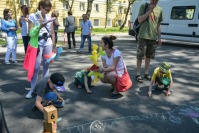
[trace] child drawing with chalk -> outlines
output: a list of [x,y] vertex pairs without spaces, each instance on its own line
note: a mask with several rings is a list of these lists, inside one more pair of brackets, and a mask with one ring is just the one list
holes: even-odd
[[148,96],[151,97],[152,95],[152,91],[155,91],[157,89],[162,89],[165,94],[165,96],[169,96],[171,93],[171,87],[173,86],[173,82],[172,75],[170,69],[170,64],[166,62],[162,62],[160,66],[155,69],[149,86]]

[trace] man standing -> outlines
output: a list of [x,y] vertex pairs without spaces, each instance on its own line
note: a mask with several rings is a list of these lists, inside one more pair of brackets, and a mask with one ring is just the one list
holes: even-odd
[[81,24],[81,39],[80,50],[76,52],[83,54],[82,53],[84,46],[85,39],[87,38],[89,47],[89,51],[87,52],[91,53],[91,49],[92,45],[91,38],[92,29],[93,27],[91,21],[87,19],[87,15],[85,14],[82,15],[83,20]]
[[75,23],[75,18],[76,17],[72,16],[72,12],[70,11],[68,11],[68,17],[66,18],[65,27],[65,32],[67,33],[67,37],[69,48],[70,49],[71,49],[71,45],[70,34],[72,34],[73,45],[74,49],[76,47],[75,36],[75,32],[76,28]]
[[138,36],[137,55],[137,66],[136,81],[142,83],[143,81],[143,80],[140,73],[141,70],[142,60],[145,56],[145,73],[144,78],[148,80],[151,80],[151,77],[148,72],[149,67],[150,63],[150,59],[154,59],[155,55],[155,51],[157,47],[157,46],[161,46],[162,42],[161,41],[161,33],[160,24],[163,20],[162,11],[161,7],[157,6],[158,0],[150,0],[150,4],[148,6],[146,13],[144,13],[145,7],[147,3],[141,5],[138,16],[138,22],[141,23],[140,28],[140,30]]

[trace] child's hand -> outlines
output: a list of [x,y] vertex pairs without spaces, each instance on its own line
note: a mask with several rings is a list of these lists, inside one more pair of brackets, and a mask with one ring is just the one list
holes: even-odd
[[58,102],[63,102],[64,101],[62,97],[58,97],[58,101],[57,99]]
[[148,91],[148,96],[151,97],[152,95],[152,91]]

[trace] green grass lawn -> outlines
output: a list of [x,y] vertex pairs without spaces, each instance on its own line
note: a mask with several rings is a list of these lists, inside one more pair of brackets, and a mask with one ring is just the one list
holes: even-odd
[[[127,33],[129,28],[128,27],[124,27],[124,29],[123,30],[119,30],[119,27],[110,27],[105,29],[103,28],[93,28],[93,29],[92,33],[95,34],[99,34],[108,33],[106,34],[115,33]],[[78,28],[75,33],[78,34],[80,34],[80,30],[82,29]],[[59,29],[59,33],[64,33],[64,29]],[[17,32],[17,33],[21,33],[21,29],[20,28]]]
[[[122,30],[119,30],[119,27],[111,27],[109,28],[105,28],[107,29],[101,28],[93,28],[92,34],[96,34],[94,35],[101,34],[107,34],[122,33],[128,33],[128,27],[126,27]],[[4,39],[0,38],[0,45],[4,45],[6,42]],[[18,39],[18,44],[20,45],[24,44],[23,43],[22,39]],[[80,35],[80,30],[82,29],[78,28],[75,33],[75,34]],[[59,29],[59,33],[64,33],[64,29]],[[58,42],[58,45],[63,45],[63,44],[62,42]],[[21,29],[20,29],[16,32],[19,33],[21,32]]]

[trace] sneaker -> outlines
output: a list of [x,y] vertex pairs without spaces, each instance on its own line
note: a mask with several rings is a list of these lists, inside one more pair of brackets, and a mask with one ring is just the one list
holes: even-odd
[[16,60],[14,61],[11,62],[13,63],[18,63]]
[[9,65],[10,65],[10,62],[9,61],[5,61],[4,64]]
[[28,99],[32,98],[32,92],[31,89],[25,97]]
[[84,52],[80,51],[77,51],[77,53],[82,54]]

